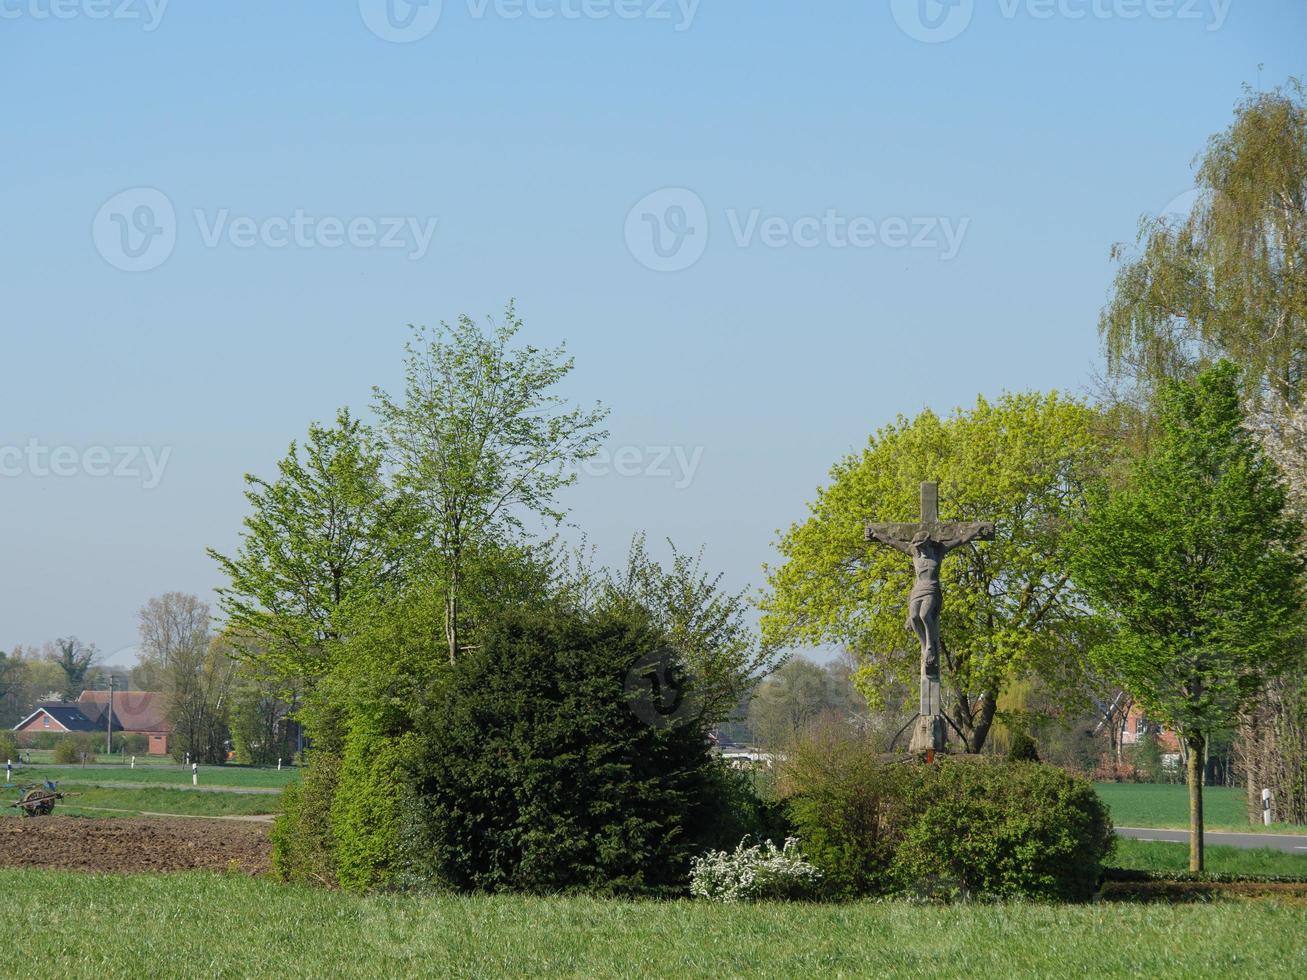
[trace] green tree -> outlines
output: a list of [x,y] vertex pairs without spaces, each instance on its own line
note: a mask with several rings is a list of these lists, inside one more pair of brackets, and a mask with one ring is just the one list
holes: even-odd
[[648,618],[635,612],[588,614],[557,610],[550,613],[511,611],[486,627],[477,645],[435,691],[419,728],[420,748],[412,763],[423,833],[409,844],[421,874],[441,884],[465,890],[555,892],[568,889],[633,892],[683,890],[690,858],[715,841],[717,774],[704,728],[697,724],[648,724],[625,681],[636,664],[661,653],[666,640]]
[[574,367],[561,348],[510,347],[523,324],[510,303],[503,324],[484,329],[467,316],[433,330],[417,327],[408,346],[403,399],[375,388],[377,409],[401,490],[413,500],[421,513],[423,538],[435,567],[427,580],[441,582],[444,593],[444,639],[451,665],[462,649],[463,611],[468,565],[481,550],[518,544],[527,534],[528,517],[558,523],[565,516],[556,501],[556,493],[576,480],[569,467],[594,455],[608,432],[599,429],[608,410],[568,407],[556,390]]
[[328,673],[334,644],[346,633],[352,603],[399,576],[411,529],[403,501],[390,494],[384,482],[382,449],[370,429],[342,408],[332,428],[311,423],[304,447],[292,443],[273,481],[246,475],[251,513],[246,518],[239,552],[231,559],[209,549],[230,581],[218,591],[229,634],[243,651],[288,684],[315,683]]
[[1236,108],[1234,121],[1226,131],[1212,137],[1197,166],[1198,201],[1187,216],[1144,217],[1140,224],[1137,254],[1115,245],[1112,256],[1122,261],[1110,301],[1100,320],[1111,371],[1150,388],[1163,379],[1189,376],[1217,358],[1226,357],[1243,366],[1247,392],[1295,404],[1307,383],[1307,91],[1294,79],[1286,89],[1248,94]]
[[63,673],[64,678],[62,701],[76,701],[88,686],[88,677],[99,655],[94,645],[87,646],[75,637],[59,638],[55,643],[56,651],[51,657]]
[[670,540],[671,564],[666,566],[650,555],[643,532],[633,538],[624,567],[595,570],[584,548],[557,562],[564,601],[587,612],[637,610],[650,614],[687,670],[700,716],[708,726],[725,720],[757,680],[777,663],[775,651],[761,649],[751,618],[752,609],[745,593],[730,593],[722,586],[723,575],[704,571],[702,550],[693,555],[680,552]]
[[1195,872],[1203,867],[1202,774],[1206,747],[1213,734],[1229,731],[1269,678],[1275,677],[1294,656],[1299,620],[1300,528],[1286,515],[1286,494],[1277,471],[1244,425],[1237,368],[1225,361],[1189,382],[1165,382],[1160,389],[1157,435],[1149,452],[1137,460],[1122,487],[1097,493],[1086,519],[1073,532],[1070,564],[1075,580],[1109,623],[1111,631],[1094,656],[1137,699],[1149,716],[1176,730],[1185,741],[1190,802],[1190,865]]
[[943,564],[942,671],[951,722],[969,752],[979,752],[987,739],[1004,687],[1023,676],[1041,676],[1052,689],[1070,691],[1082,681],[1082,658],[1095,628],[1070,582],[1063,555],[1064,531],[1083,508],[1086,488],[1111,456],[1098,413],[1080,402],[1054,394],[1023,394],[978,401],[974,409],[942,418],[929,411],[883,428],[872,437],[868,448],[833,467],[830,484],[819,491],[806,522],[792,526],[778,544],[785,564],[769,571],[769,588],[762,601],[764,643],[770,647],[830,643],[843,645],[859,661],[858,685],[874,700],[895,680],[914,685],[919,669],[919,646],[904,627],[913,567],[900,553],[864,544],[865,521],[917,521],[920,482],[939,481],[942,520],[997,521],[997,541],[956,551]]

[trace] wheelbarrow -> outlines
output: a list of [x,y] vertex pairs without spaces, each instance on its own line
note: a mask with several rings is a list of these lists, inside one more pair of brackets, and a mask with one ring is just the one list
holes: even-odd
[[66,793],[58,791],[54,782],[47,782],[43,785],[35,784],[22,789],[20,798],[8,806],[19,808],[24,816],[31,817],[48,815],[53,812],[56,802],[68,798],[83,795],[79,793]]

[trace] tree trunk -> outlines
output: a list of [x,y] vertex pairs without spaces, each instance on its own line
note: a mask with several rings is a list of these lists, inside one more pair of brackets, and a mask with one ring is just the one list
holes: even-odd
[[1189,794],[1190,824],[1189,828],[1190,844],[1190,872],[1200,872],[1204,870],[1204,824],[1202,784],[1203,780],[1205,739],[1203,735],[1197,734],[1186,737],[1187,753],[1187,775]]
[[445,631],[448,648],[450,665],[455,666],[459,648],[459,629],[458,625],[459,605],[459,595],[461,587],[461,547],[455,547],[451,555],[449,574],[449,582],[446,595],[445,612]]

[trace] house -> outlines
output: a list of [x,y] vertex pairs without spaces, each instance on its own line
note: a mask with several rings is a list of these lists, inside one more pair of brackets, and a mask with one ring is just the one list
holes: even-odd
[[[24,734],[45,732],[58,733],[83,732],[137,734],[148,737],[148,753],[152,755],[168,755],[172,725],[167,721],[163,695],[155,692],[119,691],[83,691],[76,702],[46,701],[37,703],[35,710],[14,727],[15,733]],[[106,716],[112,697],[112,718]]]

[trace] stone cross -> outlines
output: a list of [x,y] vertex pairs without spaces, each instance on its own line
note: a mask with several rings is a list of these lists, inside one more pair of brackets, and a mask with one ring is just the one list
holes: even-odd
[[940,565],[950,551],[976,540],[994,540],[996,526],[992,523],[943,523],[938,518],[938,484],[924,481],[921,485],[921,519],[919,523],[868,523],[864,529],[867,542],[888,545],[913,558],[914,584],[909,598],[907,626],[917,637],[921,648],[920,704],[910,748],[913,752],[945,750],[947,741],[945,722],[940,693],[940,649],[939,616],[942,604]]

